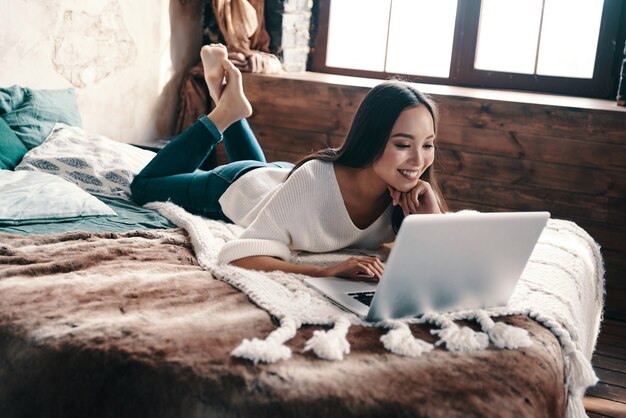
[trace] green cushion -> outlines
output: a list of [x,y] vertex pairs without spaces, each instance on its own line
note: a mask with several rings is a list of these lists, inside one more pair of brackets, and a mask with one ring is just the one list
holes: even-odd
[[39,90],[15,86],[0,89],[0,115],[7,123],[27,149],[31,149],[41,144],[52,130],[55,123],[60,122],[72,126],[82,126],[74,89],[72,88],[57,90]]
[[9,126],[1,117],[0,119],[0,169],[13,170],[15,166],[19,163],[28,150]]

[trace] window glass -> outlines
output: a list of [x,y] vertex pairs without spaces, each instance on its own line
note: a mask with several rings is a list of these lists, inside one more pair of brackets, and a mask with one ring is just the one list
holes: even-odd
[[392,74],[400,74],[411,81],[472,87],[503,88],[601,98],[613,98],[619,82],[614,76],[614,63],[622,58],[621,47],[609,49],[617,43],[623,45],[623,15],[626,11],[626,0],[440,0],[319,0],[319,42],[327,41],[315,48],[310,70],[355,76],[385,78]]
[[449,74],[456,17],[457,0],[393,0],[391,13],[386,72],[448,78]]
[[333,0],[330,4],[330,9],[326,65],[330,67],[348,68],[384,72],[390,8],[391,0]]
[[543,2],[542,0],[482,0],[475,63],[475,69],[528,74],[534,74]]
[[584,78],[593,78],[594,67],[604,0],[545,0],[543,24],[538,59],[537,74],[544,75]]

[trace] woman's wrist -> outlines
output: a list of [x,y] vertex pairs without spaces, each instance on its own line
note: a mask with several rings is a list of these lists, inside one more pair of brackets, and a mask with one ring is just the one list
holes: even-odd
[[325,268],[319,266],[307,264],[292,264],[294,267],[294,273],[302,274],[313,277],[322,277],[327,276]]
[[289,273],[293,273],[306,275],[314,277],[323,277],[328,275],[326,268],[314,265],[306,264],[297,264],[281,260],[273,257],[265,256],[251,256],[231,261],[230,264],[240,267],[254,270],[269,271],[275,271],[277,270]]

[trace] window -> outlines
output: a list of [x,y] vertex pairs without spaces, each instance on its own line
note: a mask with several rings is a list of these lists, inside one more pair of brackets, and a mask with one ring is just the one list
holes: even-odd
[[613,99],[616,93],[626,29],[626,2],[617,0],[319,0],[319,21],[312,67],[313,71],[378,78],[385,78],[395,75],[417,82],[524,90]]

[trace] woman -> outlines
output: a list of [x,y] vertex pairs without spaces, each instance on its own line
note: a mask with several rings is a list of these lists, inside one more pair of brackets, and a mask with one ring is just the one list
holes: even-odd
[[[251,269],[267,271],[278,270],[316,276],[332,276],[354,278],[365,275],[380,279],[383,269],[382,261],[373,257],[353,257],[338,264],[324,267],[289,263],[290,251],[330,252],[348,247],[377,248],[383,243],[392,241],[403,217],[409,214],[440,213],[446,209],[431,169],[435,155],[434,145],[437,117],[436,107],[429,99],[408,85],[400,82],[386,82],[372,89],[360,105],[345,142],[340,148],[324,150],[306,157],[294,167],[288,163],[266,163],[262,152],[244,118],[251,115],[252,109],[243,92],[240,72],[227,58],[227,51],[221,44],[202,47],[201,54],[206,79],[211,96],[217,104],[214,110],[164,147],[133,181],[131,188],[136,203],[170,200],[190,211],[215,219],[230,221],[247,228],[238,239],[226,243],[219,253],[218,261]],[[223,139],[227,154],[232,162],[207,172],[196,170],[215,145]]]

